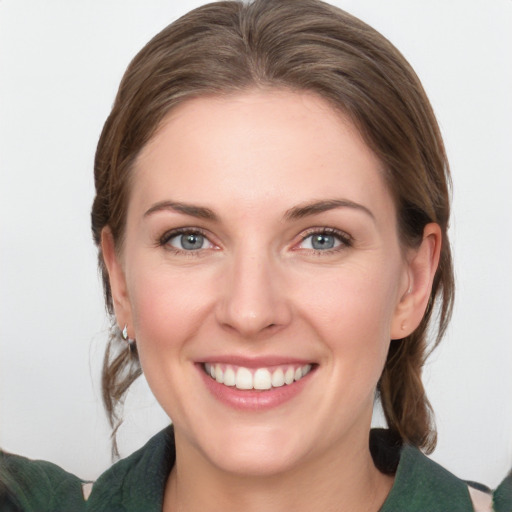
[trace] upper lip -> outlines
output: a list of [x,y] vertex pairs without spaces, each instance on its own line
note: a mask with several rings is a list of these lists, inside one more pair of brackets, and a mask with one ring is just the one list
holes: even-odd
[[259,368],[286,365],[299,365],[314,364],[314,361],[309,359],[283,356],[269,356],[247,357],[236,355],[220,355],[216,356],[211,356],[203,358],[198,362],[202,363],[217,364],[225,364],[249,368]]

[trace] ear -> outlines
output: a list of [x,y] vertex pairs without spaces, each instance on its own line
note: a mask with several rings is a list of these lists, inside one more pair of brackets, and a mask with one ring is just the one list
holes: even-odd
[[425,226],[422,240],[419,247],[409,250],[407,256],[405,284],[400,292],[400,298],[396,308],[391,327],[391,339],[402,339],[411,334],[420,324],[428,304],[434,278],[439,262],[442,240],[442,234],[440,226],[435,223],[430,223]]
[[126,324],[128,328],[128,335],[131,339],[130,332],[133,327],[131,307],[127,290],[125,275],[122,263],[116,251],[113,235],[109,227],[104,227],[101,233],[101,248],[104,261],[108,272],[113,303],[118,326],[122,330]]

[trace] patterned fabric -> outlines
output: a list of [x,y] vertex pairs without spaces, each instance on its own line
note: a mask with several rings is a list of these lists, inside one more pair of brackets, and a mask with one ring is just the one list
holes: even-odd
[[[94,483],[88,499],[84,499],[81,480],[51,463],[31,460],[21,457],[0,452],[0,511],[8,512],[161,512],[166,479],[175,461],[175,448],[172,426],[155,435],[144,447],[128,457],[117,462]],[[466,483],[456,477],[411,446],[401,447],[397,440],[383,431],[375,430],[371,436],[372,454],[376,460],[376,465],[388,472],[396,470],[395,483],[380,512],[473,512],[473,508]],[[510,475],[496,491],[494,499],[496,512],[512,512],[512,479]]]

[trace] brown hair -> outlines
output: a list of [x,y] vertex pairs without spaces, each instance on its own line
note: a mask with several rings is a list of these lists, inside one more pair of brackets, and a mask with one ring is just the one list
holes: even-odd
[[[401,239],[405,246],[413,246],[421,241],[424,227],[429,222],[439,223],[443,234],[441,258],[424,318],[416,331],[405,339],[393,341],[378,388],[388,426],[406,441],[427,451],[435,447],[436,435],[431,409],[420,377],[427,352],[427,337],[434,311],[437,330],[432,346],[436,346],[445,331],[452,309],[454,286],[451,256],[447,233],[450,206],[449,195],[449,170],[441,135],[432,109],[420,82],[410,65],[391,43],[368,25],[341,10],[317,0],[256,0],[250,3],[231,1],[208,4],[190,12],[170,25],[152,39],[131,62],[123,78],[112,109],[101,134],[95,160],[96,195],[92,210],[92,231],[98,248],[102,229],[107,226],[111,229],[118,251],[122,248],[131,171],[135,158],[154,133],[170,109],[187,99],[206,94],[227,94],[252,88],[285,88],[316,93],[350,118],[384,166],[385,177],[396,204]],[[109,341],[103,367],[103,398],[113,427],[119,424],[119,407],[128,388],[141,371],[136,352],[123,350],[119,335],[114,333]],[[113,315],[110,285],[100,248],[99,266],[102,273],[107,310]]]

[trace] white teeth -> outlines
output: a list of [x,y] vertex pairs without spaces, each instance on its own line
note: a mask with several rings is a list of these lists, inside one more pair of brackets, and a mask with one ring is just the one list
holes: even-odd
[[256,370],[253,380],[253,385],[254,389],[263,390],[269,389],[272,387],[271,376],[270,371],[266,369],[260,369],[262,368]]
[[236,377],[233,368],[229,367],[227,367],[224,373],[224,384],[227,386],[235,386],[236,384]]
[[215,366],[215,378],[217,382],[222,383],[224,382],[224,378],[223,373],[224,373],[220,365],[218,364],[216,365]]
[[235,384],[238,389],[246,390],[253,389],[253,378],[251,372],[246,368],[241,367],[237,369],[236,378],[236,382]]
[[272,387],[280,387],[284,385],[285,383],[284,373],[282,369],[281,370],[280,368],[273,372],[271,381]]
[[211,365],[207,363],[206,365],[205,363],[205,368],[207,373],[209,373],[211,377],[215,379],[215,368]]
[[260,368],[253,370],[243,367],[234,367],[230,365],[204,363],[204,368],[206,373],[219,383],[242,390],[266,390],[292,384],[293,382],[301,379],[311,371],[313,365],[309,364],[300,367],[292,366],[282,366],[274,369]]
[[294,371],[291,367],[287,369],[286,372],[284,376],[285,384],[289,385],[289,384],[293,383],[294,379]]

